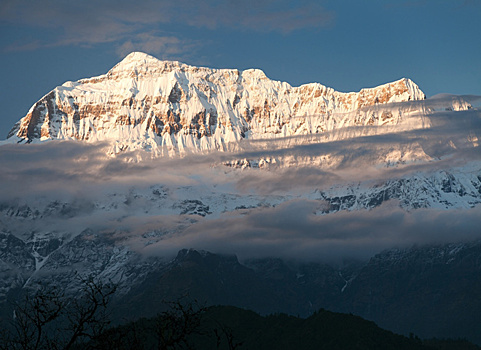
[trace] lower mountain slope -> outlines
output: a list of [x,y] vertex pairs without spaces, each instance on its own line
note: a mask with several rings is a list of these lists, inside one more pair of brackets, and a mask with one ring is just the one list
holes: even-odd
[[414,333],[424,338],[464,338],[481,345],[479,318],[481,310],[479,262],[481,258],[481,242],[463,243],[390,250],[376,255],[366,263],[352,262],[341,267],[315,263],[302,264],[274,259],[251,260],[241,263],[234,257],[190,250],[182,250],[174,260],[146,278],[144,282],[114,303],[114,315],[119,319],[129,315],[131,320],[141,316],[153,316],[164,309],[166,300],[174,300],[186,296],[205,305],[223,304],[251,309],[264,315],[280,312],[307,317],[320,308],[356,314],[373,321],[383,328],[406,335]]
[[481,325],[479,321],[481,312],[481,243],[477,242],[452,244],[391,250],[381,253],[370,259],[369,263],[360,270],[343,294],[345,310],[375,321],[382,327],[398,332],[406,333],[408,329],[423,337],[464,337],[481,345]]

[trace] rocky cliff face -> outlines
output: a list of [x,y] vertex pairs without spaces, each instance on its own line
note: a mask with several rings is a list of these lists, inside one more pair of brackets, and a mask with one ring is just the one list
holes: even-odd
[[410,129],[424,126],[425,120],[408,118],[409,110],[392,110],[370,109],[374,106],[389,103],[424,99],[425,95],[412,80],[404,79],[355,93],[341,93],[317,83],[293,87],[287,83],[270,80],[258,69],[240,70],[199,68],[177,62],[163,61],[142,53],[133,52],[103,76],[66,83],[54,89],[33,105],[26,116],[15,125],[7,137],[13,141],[24,142],[54,139],[74,139],[92,142],[99,140],[113,142],[111,152],[116,153],[124,150],[147,149],[159,154],[203,150],[224,150],[228,143],[242,139],[274,138],[326,132],[349,126],[399,126]]

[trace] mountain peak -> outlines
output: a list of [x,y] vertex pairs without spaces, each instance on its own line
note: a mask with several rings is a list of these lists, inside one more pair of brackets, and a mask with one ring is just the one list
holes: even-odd
[[421,90],[417,84],[412,80],[404,77],[392,83],[393,84],[400,83],[404,84],[407,88],[409,92],[409,93],[413,98],[411,99],[418,100],[422,100],[426,99],[426,95]]
[[[378,104],[424,99],[424,93],[410,80],[404,78],[395,82],[351,93],[341,93],[317,83],[292,88],[288,83],[271,80],[259,69],[248,69],[241,72],[234,69],[214,69],[192,66],[176,61],[164,61],[142,52],[132,52],[105,74],[100,76],[84,79],[57,87],[32,106],[27,115],[16,124],[8,136],[11,142],[27,142],[57,139],[76,139],[90,142],[99,141],[112,141],[113,147],[108,154],[115,154],[125,150],[148,149],[160,155],[170,149],[177,152],[220,149],[225,143],[236,142],[244,138],[274,138],[328,132],[341,127],[395,125],[406,122],[400,114],[371,115],[365,111],[353,118],[346,114],[361,108],[369,108]],[[306,119],[307,123],[298,123],[299,118]],[[420,127],[416,123],[408,127]]]
[[155,57],[145,53],[136,51],[137,52],[132,52],[128,54],[125,58],[118,63],[118,65],[122,65],[129,64],[133,62],[145,63],[146,62],[160,62],[160,60],[156,58]]
[[[111,69],[109,71],[106,76],[112,78],[116,77],[119,78],[132,77],[140,75],[148,75],[153,77],[157,77],[162,74],[177,70],[187,70],[190,66],[178,61],[162,60],[148,54],[141,52],[133,52],[128,55]],[[81,82],[96,82],[100,78],[105,76],[95,78],[85,79]]]
[[131,70],[137,67],[146,66],[158,66],[162,61],[152,56],[142,52],[131,52],[122,60],[111,69],[110,72],[120,71]]

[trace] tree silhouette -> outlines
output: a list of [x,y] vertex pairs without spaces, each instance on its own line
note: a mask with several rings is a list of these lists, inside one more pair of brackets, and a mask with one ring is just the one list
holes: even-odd
[[7,324],[2,325],[2,340],[0,344],[0,349],[24,350],[57,349],[69,350],[81,342],[92,341],[99,337],[110,323],[107,306],[117,287],[111,283],[104,283],[91,277],[84,278],[80,277],[82,287],[75,297],[69,297],[55,288],[42,286],[32,294],[27,294],[21,302],[15,303],[12,317]]

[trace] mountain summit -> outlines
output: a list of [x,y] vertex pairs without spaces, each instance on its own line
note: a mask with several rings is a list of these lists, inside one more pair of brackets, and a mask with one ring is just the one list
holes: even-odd
[[191,66],[175,61],[162,61],[142,52],[132,52],[104,75],[67,83],[52,90],[32,106],[26,116],[16,123],[7,138],[15,142],[29,142],[56,139],[73,139],[87,141],[110,141],[113,145],[112,152],[116,153],[124,150],[146,149],[161,153],[175,151],[224,149],[228,143],[242,139],[273,138],[324,132],[348,126],[377,126],[406,124],[402,115],[377,111],[370,113],[362,111],[375,105],[425,99],[425,95],[414,82],[405,78],[373,88],[363,89],[356,93],[341,93],[317,83],[293,87],[285,82],[271,80],[260,70],[213,69]]

